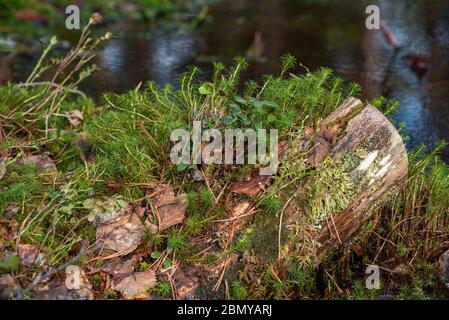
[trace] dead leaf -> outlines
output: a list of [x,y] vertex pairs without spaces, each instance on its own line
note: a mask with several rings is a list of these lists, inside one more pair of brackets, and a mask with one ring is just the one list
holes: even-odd
[[36,265],[41,266],[46,263],[46,257],[44,253],[40,252],[39,247],[33,245],[27,244],[19,244],[17,253],[20,261],[23,266],[29,267],[33,265]]
[[320,129],[319,135],[331,144],[334,144],[337,137],[338,129],[339,131],[339,127],[338,125],[334,125],[334,126],[329,128],[325,126],[321,126]]
[[248,202],[247,201],[239,203],[238,203],[233,206],[230,213],[231,217],[238,217],[246,213],[250,207],[252,205]]
[[102,225],[98,227],[96,232],[97,240],[101,241],[103,249],[116,251],[117,252],[123,252],[128,253],[136,249],[141,242],[144,229],[144,226],[138,215],[134,213],[130,213],[120,218],[118,221]]
[[179,300],[193,300],[195,296],[195,291],[198,287],[198,278],[194,276],[186,276],[185,273],[180,270],[179,270],[174,274],[176,288],[177,290],[177,296]]
[[10,219],[11,219],[20,211],[20,207],[16,204],[14,203],[12,203],[5,209],[5,213],[4,214],[5,218]]
[[57,171],[56,165],[52,159],[45,155],[29,155],[21,159],[20,163],[26,165],[36,165],[36,166],[39,170],[53,172],[51,173],[56,173]]
[[79,289],[69,289],[66,284],[66,277],[53,279],[49,282],[34,289],[30,299],[35,300],[94,300],[94,295],[92,291],[92,286],[89,281],[82,269],[78,269],[80,270],[80,276]]
[[254,175],[256,176],[251,176],[249,180],[244,182],[236,182],[231,185],[230,190],[233,193],[242,194],[250,196],[256,196],[263,192],[269,184],[270,180],[270,176]]
[[306,163],[313,165],[318,165],[324,161],[325,157],[329,154],[337,136],[338,130],[338,126],[334,126],[329,128],[322,125],[317,132],[313,127],[309,127],[305,128],[301,145],[304,150],[307,146],[310,146]]
[[94,224],[97,228],[96,234],[97,240],[102,242],[102,248],[106,250],[110,250],[118,252],[128,253],[136,249],[139,245],[145,228],[141,220],[146,209],[142,207],[134,207],[128,204],[122,199],[118,197],[111,197],[106,199],[89,199],[84,202],[84,207],[91,209],[88,220]]
[[64,114],[67,118],[71,125],[72,125],[75,127],[81,124],[83,121],[84,120],[82,112],[78,110],[74,110],[66,112]]
[[204,181],[204,177],[203,173],[199,170],[194,170],[196,171],[193,171],[191,175],[192,175],[192,179],[195,181]]
[[[232,198],[232,194],[230,194],[226,199],[225,203],[225,207],[227,210],[230,218],[236,218],[241,216],[248,212],[251,206],[251,204],[247,201],[242,202],[238,201],[234,201]],[[218,227],[221,230],[228,228],[231,225],[233,225],[236,231],[240,230],[248,220],[248,217],[244,218],[242,217],[241,219],[237,219],[224,222],[219,224]]]
[[357,243],[356,243],[352,245],[352,249],[358,256],[362,256],[364,255],[364,251],[361,245]]
[[125,256],[114,259],[107,262],[102,268],[102,270],[114,276],[121,274],[129,274],[133,272],[134,272],[134,266],[141,258],[141,256],[137,254],[133,254],[131,255]]
[[[193,300],[195,297],[195,291],[198,287],[199,283],[199,278],[194,274],[200,270],[194,267],[185,272],[179,268],[177,269],[175,273],[171,276],[174,281],[175,286],[178,300]],[[170,270],[162,273],[159,275],[169,280],[168,274],[173,272]]]
[[123,277],[117,277],[113,280],[112,285],[112,289],[120,292],[125,299],[145,299],[150,297],[149,289],[153,288],[156,284],[156,276],[154,270],[148,269],[142,272],[135,272]]
[[323,162],[326,156],[330,153],[330,149],[331,147],[329,142],[323,138],[321,137],[316,137],[310,150],[307,157],[306,162],[307,163],[311,165],[318,165]]
[[172,186],[160,184],[151,186],[147,192],[147,198],[150,201],[153,212],[157,218],[159,223],[159,231],[162,231],[172,226],[182,222],[184,220],[187,207],[187,197],[183,194],[175,196]]
[[83,206],[88,209],[91,209],[88,216],[88,220],[93,223],[97,226],[115,222],[119,220],[122,217],[128,214],[126,208],[128,205],[124,200],[119,197],[113,196],[113,197],[102,199],[88,199],[84,201]]

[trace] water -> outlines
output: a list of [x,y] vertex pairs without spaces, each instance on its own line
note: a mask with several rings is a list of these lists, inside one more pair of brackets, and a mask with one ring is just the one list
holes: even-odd
[[[332,1],[268,0],[222,0],[210,6],[212,20],[196,30],[182,27],[172,27],[152,29],[140,24],[121,24],[110,27],[121,32],[119,38],[110,41],[98,56],[97,63],[101,69],[83,88],[95,96],[106,91],[122,92],[135,87],[141,82],[152,80],[161,85],[167,83],[176,84],[180,74],[191,64],[199,65],[208,77],[213,61],[221,61],[230,64],[235,56],[244,56],[254,40],[256,32],[260,34],[262,45],[258,46],[264,58],[252,63],[244,78],[258,79],[263,74],[278,72],[280,56],[287,52],[293,54],[300,62],[311,70],[324,66],[331,68],[335,73],[346,81],[356,81],[363,87],[362,98],[366,100],[382,94],[388,98],[399,100],[400,108],[394,116],[395,126],[404,123],[410,139],[407,143],[410,148],[422,142],[431,147],[441,139],[449,139],[449,0],[422,1],[412,0],[379,1],[375,2],[381,8],[381,17],[389,27],[403,48],[396,56],[386,42],[380,31],[370,31],[365,28],[365,9],[367,2],[338,0]],[[429,57],[430,71],[422,81],[404,62],[405,55],[419,53]],[[449,150],[445,149],[443,157],[449,161]]]

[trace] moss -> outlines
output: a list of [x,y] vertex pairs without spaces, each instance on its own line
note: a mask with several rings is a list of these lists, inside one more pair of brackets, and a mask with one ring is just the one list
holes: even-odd
[[[126,202],[138,199],[143,206],[145,189],[149,182],[160,182],[172,184],[178,193],[188,193],[188,208],[186,223],[160,234],[145,234],[145,243],[151,242],[155,250],[169,253],[167,258],[177,262],[181,268],[217,262],[218,253],[195,255],[207,247],[197,239],[208,239],[207,245],[217,245],[242,255],[242,261],[230,267],[225,276],[228,283],[234,283],[234,297],[276,298],[311,297],[317,284],[313,276],[319,274],[312,267],[318,244],[313,236],[331,215],[347,208],[354,196],[363,189],[376,187],[375,181],[370,187],[371,177],[381,169],[383,156],[379,154],[365,171],[355,169],[373,152],[382,149],[383,133],[375,133],[367,143],[339,160],[326,159],[319,168],[306,165],[303,155],[284,161],[271,185],[261,198],[240,197],[240,201],[249,201],[259,209],[253,220],[238,229],[230,246],[228,235],[214,220],[228,218],[225,201],[229,184],[250,175],[255,167],[226,165],[201,165],[180,170],[169,161],[170,133],[177,128],[191,129],[192,120],[202,120],[208,126],[223,129],[238,125],[279,129],[280,140],[294,140],[306,126],[318,123],[341,103],[349,89],[327,69],[291,77],[287,71],[295,63],[289,58],[280,75],[267,77],[262,83],[250,82],[242,93],[238,78],[247,63],[240,59],[229,70],[217,65],[214,75],[206,84],[197,81],[198,69],[193,69],[181,77],[179,89],[159,88],[150,83],[140,91],[134,90],[121,95],[107,94],[97,107],[89,99],[83,102],[69,94],[62,101],[58,113],[81,108],[86,117],[81,127],[74,128],[62,117],[49,117],[50,136],[42,132],[44,109],[30,115],[24,112],[37,101],[26,102],[32,96],[45,94],[37,89],[24,90],[12,85],[0,88],[0,109],[5,112],[15,109],[14,119],[3,127],[9,139],[1,144],[8,153],[6,174],[0,181],[0,209],[4,210],[9,203],[16,202],[23,208],[16,218],[20,224],[30,212],[33,218],[26,223],[21,239],[29,243],[41,245],[49,257],[51,265],[57,266],[73,253],[82,239],[96,240],[96,229],[84,221],[89,211],[83,204],[87,198],[109,197],[119,194]],[[405,188],[391,188],[382,199],[375,200],[370,209],[376,211],[378,219],[367,224],[353,240],[367,245],[365,260],[387,261],[397,256],[397,248],[393,244],[401,243],[419,262],[430,255],[421,248],[441,248],[448,238],[448,211],[449,169],[434,156],[417,156],[411,163],[409,179]],[[16,167],[11,160],[31,151],[37,153],[49,152],[61,172],[54,181],[48,181],[32,167]],[[326,285],[331,295],[341,280],[334,276],[341,260],[347,259],[347,249],[334,253],[322,263],[327,266]],[[77,146],[82,132],[87,131],[87,141],[96,155],[93,162],[83,163]],[[225,297],[224,285],[217,294],[212,291],[213,281],[200,289],[204,298]],[[205,173],[208,182],[191,180],[191,172],[200,169]],[[359,284],[343,289],[352,291],[352,297],[367,296]],[[416,237],[423,229],[438,233],[439,237]],[[284,213],[280,249],[278,243],[280,213]],[[294,206],[283,212],[286,201],[291,198]],[[383,238],[390,241],[378,241],[373,232]],[[350,280],[360,280],[351,273]],[[424,291],[427,286],[417,285]],[[278,260],[279,249],[282,260]]]
[[14,164],[6,167],[5,170],[8,174],[0,180],[0,212],[4,212],[7,206],[14,203],[20,205],[25,202],[28,202],[32,199],[43,195],[48,194],[52,191],[52,188],[44,185],[42,180],[35,165],[26,165],[26,166]]

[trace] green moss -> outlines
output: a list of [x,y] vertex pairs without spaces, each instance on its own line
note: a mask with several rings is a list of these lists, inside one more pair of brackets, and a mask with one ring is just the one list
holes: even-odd
[[51,187],[44,186],[41,179],[38,174],[38,171],[35,165],[28,165],[24,166],[20,165],[10,165],[5,168],[7,175],[2,179],[0,179],[0,212],[4,212],[7,206],[14,203],[20,205],[25,202],[29,202],[33,198],[47,194],[52,190]]

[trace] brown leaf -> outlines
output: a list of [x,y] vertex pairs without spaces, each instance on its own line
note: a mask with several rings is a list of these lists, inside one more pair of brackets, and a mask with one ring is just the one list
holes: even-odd
[[357,243],[356,243],[352,245],[352,249],[358,256],[362,256],[364,255],[364,251],[361,245]]
[[13,218],[20,210],[20,208],[17,204],[13,203],[12,202],[5,210],[5,214],[4,216],[9,219]]
[[130,252],[136,249],[141,242],[144,230],[144,226],[138,215],[133,213],[131,213],[121,217],[118,221],[111,223],[102,225],[97,228],[97,239],[101,241],[104,249],[119,252]]
[[322,163],[326,156],[330,153],[330,149],[331,147],[329,142],[323,138],[321,137],[316,137],[316,138],[313,143],[313,147],[310,150],[307,157],[306,162],[311,165],[317,165],[321,163]]
[[193,180],[196,181],[204,181],[204,177],[203,173],[199,170],[196,170],[191,173],[191,175]]
[[245,201],[246,202],[242,202],[235,204],[234,205],[232,208],[230,213],[231,217],[237,217],[242,215],[246,213],[250,207],[251,205],[249,202]]
[[183,194],[175,196],[172,186],[161,184],[150,186],[147,192],[147,198],[150,201],[153,212],[157,218],[159,223],[159,231],[162,231],[172,226],[182,222],[184,220],[187,207],[187,197]]
[[44,264],[46,262],[46,258],[44,253],[40,252],[39,247],[33,245],[27,244],[19,244],[18,249],[18,256],[22,266],[23,265],[29,267],[35,264],[40,266]]
[[171,269],[163,272],[159,275],[163,279],[167,281],[173,280],[176,290],[178,300],[191,300],[195,298],[195,291],[199,285],[199,280],[197,276],[201,272],[199,268],[195,267],[190,267],[192,268],[182,270],[178,267],[174,273]]
[[334,144],[336,139],[339,128],[338,126],[334,126],[330,128],[328,128],[324,126],[322,126],[320,130],[320,136],[327,140],[330,144]]
[[33,290],[33,294],[31,296],[31,300],[93,300],[94,296],[92,290],[92,286],[86,276],[83,270],[79,268],[80,272],[79,281],[80,279],[80,285],[79,289],[69,289],[66,284],[66,277],[61,278],[56,278],[45,284],[40,286]]
[[21,159],[20,163],[26,165],[33,165],[34,163],[39,170],[52,172],[53,173],[57,172],[57,169],[55,164],[53,160],[47,156],[45,155],[29,155]]
[[194,276],[186,276],[184,272],[179,269],[178,269],[176,273],[174,275],[178,298],[180,300],[190,300],[194,299],[195,290],[198,288],[198,278]]
[[87,199],[83,204],[85,208],[90,208],[91,210],[88,216],[88,220],[94,224],[97,228],[96,234],[97,238],[103,244],[103,249],[116,251],[125,254],[135,250],[140,244],[145,227],[141,219],[142,219],[146,209],[139,206],[135,207],[125,202],[119,197],[116,196],[105,199]]
[[152,288],[156,285],[156,276],[154,270],[148,269],[142,272],[135,272],[123,277],[118,277],[113,281],[112,285],[112,289],[120,292],[125,299],[145,299],[150,297],[148,290]]
[[266,186],[268,186],[270,181],[270,176],[266,176],[254,175],[256,176],[251,176],[249,180],[244,182],[236,182],[231,185],[230,190],[233,193],[242,194],[250,196],[256,196],[265,190]]
[[128,204],[122,199],[119,197],[113,196],[108,198],[102,199],[89,199],[85,200],[83,204],[85,208],[89,208],[91,210],[88,216],[88,220],[98,226],[115,222],[119,220],[124,216],[128,214],[127,208]]
[[134,266],[141,258],[141,256],[137,254],[131,254],[133,255],[120,257],[109,261],[102,267],[102,270],[114,276],[121,274],[129,274],[133,272],[134,270]]

